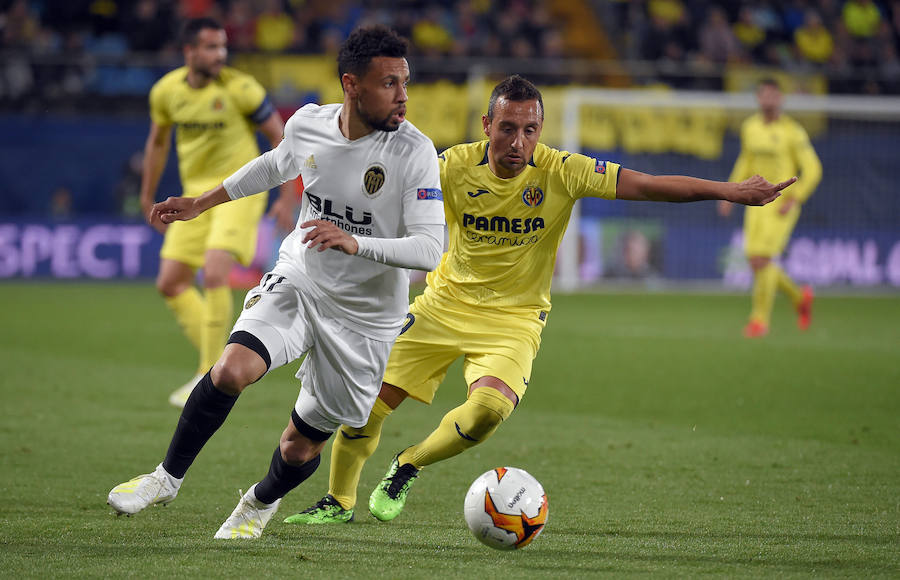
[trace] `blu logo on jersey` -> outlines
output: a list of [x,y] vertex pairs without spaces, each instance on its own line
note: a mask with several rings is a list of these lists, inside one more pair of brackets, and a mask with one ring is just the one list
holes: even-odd
[[544,201],[544,193],[537,185],[529,185],[524,190],[522,196],[523,202],[530,207],[537,207]]
[[595,161],[595,170],[594,168],[595,173],[604,174],[606,173],[606,161],[596,160]]
[[421,188],[417,190],[417,200],[436,200],[443,201],[442,193],[441,189],[429,188]]
[[362,211],[361,217],[351,206],[345,206],[342,214],[340,208],[335,208],[331,199],[321,197],[306,190],[303,194],[308,200],[311,207],[317,212],[321,214],[322,218],[341,221],[346,220],[352,224],[361,225],[371,225],[373,221],[372,213],[368,211]]

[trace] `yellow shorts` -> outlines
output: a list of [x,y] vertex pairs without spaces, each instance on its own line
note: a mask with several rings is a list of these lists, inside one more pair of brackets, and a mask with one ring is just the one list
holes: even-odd
[[800,213],[799,203],[784,215],[779,214],[780,204],[772,203],[765,206],[749,206],[745,208],[744,225],[744,250],[746,256],[776,257],[783,252],[799,217]]
[[407,321],[391,352],[384,378],[385,382],[400,388],[419,401],[430,403],[446,375],[449,365],[462,355],[464,358],[463,372],[467,387],[483,376],[494,376],[505,382],[521,400],[530,380],[533,361],[539,349],[542,330],[546,323],[546,316],[536,312],[532,314],[511,314],[496,309],[476,308],[437,296],[427,290],[411,304]]
[[202,267],[205,261],[205,252],[210,249],[219,249],[229,251],[239,263],[246,266],[250,264],[256,252],[258,223],[262,216],[267,204],[268,193],[262,193],[221,204],[205,212],[193,220],[174,222],[168,226],[160,253],[161,258],[174,260],[196,268]]

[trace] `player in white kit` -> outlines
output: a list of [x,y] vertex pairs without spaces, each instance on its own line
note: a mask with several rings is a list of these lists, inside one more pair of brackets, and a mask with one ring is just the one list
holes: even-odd
[[405,120],[406,87],[409,77],[405,40],[383,26],[358,29],[344,42],[337,60],[345,99],[342,104],[305,106],[290,118],[279,146],[247,164],[216,188],[196,198],[170,198],[154,207],[152,216],[165,223],[191,219],[214,205],[271,188],[301,175],[305,188],[298,228],[283,242],[276,265],[247,296],[222,357],[200,381],[185,405],[166,456],[153,473],[139,476],[112,489],[107,502],[119,513],[134,514],[151,505],[173,501],[187,470],[207,440],[221,426],[242,390],[271,370],[307,355],[297,375],[303,386],[265,477],[245,493],[215,538],[258,538],[284,495],[315,472],[323,444],[341,424],[363,427],[377,395],[391,346],[400,331],[408,307],[408,274],[404,268],[433,270],[441,256],[444,218],[436,151],[431,141]]

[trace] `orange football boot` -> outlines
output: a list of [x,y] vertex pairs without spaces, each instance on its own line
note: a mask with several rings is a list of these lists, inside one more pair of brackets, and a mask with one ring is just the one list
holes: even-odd
[[768,333],[768,327],[760,322],[752,319],[744,328],[743,333],[746,338],[760,338],[766,336]]
[[814,297],[813,291],[811,287],[807,285],[802,287],[802,299],[796,308],[798,316],[797,321],[798,328],[804,331],[808,329],[811,323],[812,305]]

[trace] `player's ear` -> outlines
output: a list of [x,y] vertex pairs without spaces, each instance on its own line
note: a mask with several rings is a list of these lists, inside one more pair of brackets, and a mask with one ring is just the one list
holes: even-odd
[[483,131],[485,135],[485,136],[489,137],[490,135],[490,125],[491,121],[487,115],[485,114],[486,115],[482,115],[482,119]]
[[344,73],[341,77],[341,81],[342,87],[344,94],[354,99],[357,95],[357,90],[356,86],[358,80],[356,76],[350,73]]

